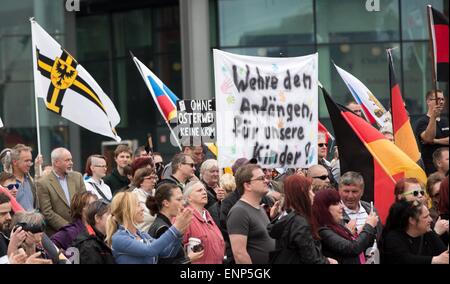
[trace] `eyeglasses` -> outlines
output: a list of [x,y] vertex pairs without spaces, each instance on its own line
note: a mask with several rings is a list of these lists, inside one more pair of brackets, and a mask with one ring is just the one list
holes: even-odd
[[182,163],[182,164],[191,166],[193,169],[195,166],[195,164],[193,163]]
[[15,186],[16,189],[19,189],[20,185],[21,184],[18,183],[14,184],[10,184],[5,187],[9,190],[13,190]]
[[319,143],[318,146],[321,147],[328,147],[328,144],[326,143]]
[[413,196],[417,197],[419,194],[419,193],[423,196],[425,195],[425,191],[423,190],[414,190],[410,191],[404,192],[401,194],[404,196],[408,195],[413,194]]
[[325,180],[329,178],[329,176],[327,175],[320,175],[322,176],[317,176],[312,178],[317,178],[323,180]]
[[107,165],[94,165],[94,167],[108,168],[107,167]]
[[264,176],[261,176],[250,180],[249,182],[256,181],[264,181],[268,179]]

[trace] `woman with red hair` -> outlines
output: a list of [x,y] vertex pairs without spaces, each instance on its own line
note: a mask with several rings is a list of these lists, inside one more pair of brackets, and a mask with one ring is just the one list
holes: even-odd
[[[331,261],[322,255],[317,227],[312,214],[312,201],[314,197],[314,193],[312,192],[311,179],[303,176],[295,175],[287,177],[284,181],[284,186],[285,200],[284,209],[286,210],[282,217],[269,224],[268,228],[270,236],[276,240],[276,250],[270,254],[270,263],[295,264],[327,264]],[[334,263],[336,261],[330,260]]]
[[355,235],[343,225],[343,206],[338,192],[334,190],[324,190],[316,193],[313,205],[313,213],[320,227],[319,231],[324,255],[336,259],[339,263],[346,264],[365,264],[365,259],[364,252],[376,238],[376,226],[378,222],[378,216],[373,212],[370,213],[359,235]]

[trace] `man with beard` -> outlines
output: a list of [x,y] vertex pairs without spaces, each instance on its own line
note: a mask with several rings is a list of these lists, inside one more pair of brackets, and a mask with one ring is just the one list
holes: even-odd
[[0,194],[0,257],[1,257],[7,254],[7,252],[9,241],[8,233],[11,221],[11,205],[10,200],[5,194],[1,193]]
[[48,236],[50,236],[64,226],[72,222],[70,211],[71,198],[77,193],[81,193],[87,190],[86,189],[83,178],[81,174],[72,170],[73,163],[71,154],[66,148],[56,148],[51,152],[51,156],[53,171],[36,182],[37,192],[40,208],[40,212],[44,215],[46,223],[46,232]]

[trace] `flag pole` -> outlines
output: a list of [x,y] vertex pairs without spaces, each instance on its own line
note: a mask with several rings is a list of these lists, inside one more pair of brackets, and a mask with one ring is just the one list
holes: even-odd
[[[158,109],[162,115],[164,120],[170,131],[172,135],[175,140],[180,151],[182,150],[182,148],[178,139],[173,131],[173,130],[170,125],[167,119],[166,120],[161,109],[158,103],[156,103]],[[132,52],[130,51],[129,51],[131,56],[141,75],[145,80],[145,78],[141,69],[139,65],[134,59],[136,58]]]
[[432,87],[435,95],[436,105],[438,100],[437,93],[437,86],[436,71],[436,67],[435,62],[436,64],[436,59],[435,48],[433,40],[435,36],[431,25],[432,25],[432,7],[431,5],[427,5],[427,14],[428,22],[429,40],[429,44],[431,55],[431,60],[432,80]]
[[[39,116],[38,103],[38,99],[37,94],[35,89],[34,93],[35,99],[35,108],[36,124],[37,142],[38,152],[38,156],[42,154],[41,149],[40,130],[40,123]],[[41,176],[42,170],[42,165],[39,165],[37,168],[38,173],[36,174],[39,176]],[[33,55],[35,51],[34,49],[33,32],[32,35],[32,49]],[[31,26],[32,27],[34,21],[34,17],[32,17],[28,20],[30,20]],[[33,73],[37,71],[35,70],[33,70]]]

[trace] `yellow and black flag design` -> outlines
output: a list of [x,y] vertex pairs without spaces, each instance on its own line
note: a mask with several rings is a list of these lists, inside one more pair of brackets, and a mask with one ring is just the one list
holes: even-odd
[[110,98],[105,94],[97,83],[83,67],[65,50],[33,20],[31,19],[33,48],[33,59],[35,90],[36,96],[44,99],[47,109],[58,114],[87,129],[114,139],[119,142],[121,137],[118,137],[114,127],[120,122],[120,117]]

